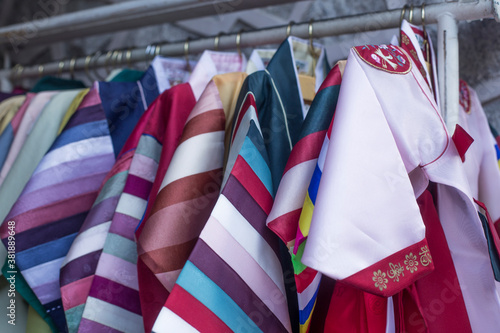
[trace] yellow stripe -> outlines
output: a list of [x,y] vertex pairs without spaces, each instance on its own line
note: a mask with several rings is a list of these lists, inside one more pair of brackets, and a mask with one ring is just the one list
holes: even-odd
[[309,193],[307,192],[303,207],[299,221],[299,227],[304,237],[307,237],[310,228],[314,207],[314,206],[309,196]]
[[304,324],[300,325],[300,333],[307,333],[307,332],[309,328],[313,312],[314,312],[317,301],[316,299],[310,314],[309,317]]
[[3,101],[0,105],[0,134],[2,134],[5,129],[10,123],[12,119],[20,108],[24,102],[26,97],[24,96],[14,96]]
[[86,89],[82,90],[74,99],[70,105],[64,116],[62,120],[58,131],[58,136],[63,131],[64,127],[65,127],[80,105],[84,97],[86,96],[90,89]]

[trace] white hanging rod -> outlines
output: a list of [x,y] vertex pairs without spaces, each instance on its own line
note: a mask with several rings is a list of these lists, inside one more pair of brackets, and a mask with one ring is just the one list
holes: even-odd
[[220,15],[231,12],[298,1],[299,0],[253,0],[249,1],[237,0],[198,1],[190,0],[136,0],[98,7],[60,15],[52,16],[57,13],[61,6],[67,4],[69,0],[53,0],[39,4],[40,10],[34,14],[34,21],[16,24],[0,28],[0,44],[10,44],[15,50],[27,45],[37,45],[67,40],[99,34],[120,31],[159,24],[207,16]]
[[[187,48],[189,54],[196,54],[208,49],[215,49],[214,36],[185,42],[186,41],[157,45],[151,53],[152,47],[127,50],[117,53],[110,57],[103,54],[95,57],[89,56],[71,60],[59,61],[23,68],[22,70],[14,69],[0,71],[0,77],[7,77],[13,79],[17,79],[55,74],[62,72],[82,70],[108,66],[119,61],[120,65],[129,62],[137,62],[150,60],[155,53],[165,56],[185,56]],[[389,11],[315,21],[296,24],[290,26],[291,33],[295,36],[303,38],[309,38],[309,25],[313,24],[313,38],[395,28],[399,26],[401,17],[401,8]],[[432,24],[437,23],[439,17],[444,13],[451,15],[458,21],[463,20],[476,20],[488,18],[494,18],[499,22],[498,9],[500,5],[497,1],[485,0],[481,0],[473,2],[457,2],[434,4],[425,6],[425,24]],[[240,47],[246,47],[279,43],[285,38],[289,25],[240,33],[240,39],[237,34],[222,35],[219,37],[218,50],[237,49],[236,40],[240,41]],[[415,7],[413,13],[413,23],[421,25],[421,7]],[[405,10],[405,17],[409,19],[410,9]]]

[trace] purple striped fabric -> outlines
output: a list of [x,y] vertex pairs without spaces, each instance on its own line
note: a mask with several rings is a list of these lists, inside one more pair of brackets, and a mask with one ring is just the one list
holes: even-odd
[[[114,154],[105,114],[100,106],[97,90],[92,89],[86,96],[50,149],[41,161],[18,200],[8,215],[8,219],[16,222],[17,244],[16,262],[23,276],[49,314],[59,331],[63,332],[67,331],[59,286],[59,271],[61,264],[87,213],[96,197],[101,182],[114,162]],[[89,162],[97,158],[101,161],[100,167],[95,170],[87,167]],[[3,223],[1,230],[2,240],[7,244],[7,223]],[[50,174],[54,175],[49,180],[45,177]]]
[[[70,332],[93,332],[96,326],[105,327],[110,331],[131,332],[143,332],[143,325],[137,279],[137,253],[134,232],[145,210],[148,196],[155,178],[161,153],[163,148],[162,143],[167,133],[171,134],[180,132],[194,101],[189,84],[181,84],[163,93],[148,109],[139,121],[124,147],[121,155],[102,186],[99,196],[72,246],[61,271],[61,281],[64,306]],[[78,268],[82,266],[87,266],[86,271]]]

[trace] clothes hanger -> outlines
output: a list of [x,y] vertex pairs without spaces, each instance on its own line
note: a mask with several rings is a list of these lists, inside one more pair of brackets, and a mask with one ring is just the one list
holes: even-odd
[[70,65],[70,76],[73,81],[74,79],[74,70],[76,63],[76,57],[73,57],[70,62],[69,67]]
[[288,38],[291,34],[291,30],[292,26],[296,23],[294,21],[290,21],[287,27],[286,32],[286,36],[287,40]]
[[109,75],[110,71],[108,67],[108,62],[111,57],[113,54],[113,50],[111,50],[107,52],[106,55],[104,62],[104,67],[106,74],[106,76]]
[[241,29],[237,34],[236,39],[236,44],[237,50],[240,60],[242,59],[241,44],[241,33],[245,30]]
[[214,41],[214,50],[216,51],[220,50],[219,49],[220,36],[224,34],[221,32],[220,32],[215,36]]
[[94,83],[94,79],[90,74],[89,69],[89,65],[92,58],[92,55],[88,55],[85,59],[84,69],[87,77],[92,85],[93,81]]
[[400,39],[399,41],[400,45],[401,45],[403,41],[402,36],[402,22],[405,16],[407,7],[409,7],[406,5],[405,4],[401,10],[401,13],[399,25],[400,35]]
[[100,51],[96,51],[92,57],[90,67],[94,68],[93,69],[93,71],[92,71],[94,75],[97,79],[99,81],[105,81],[105,78],[100,75],[98,71],[97,67],[95,64],[98,59],[102,54],[102,52]]
[[60,61],[58,65],[58,69],[57,76],[60,77],[61,77],[63,71],[64,65],[65,67],[65,63],[64,61]]
[[316,81],[315,74],[315,70],[318,58],[318,54],[314,48],[313,41],[313,19],[309,23],[309,29],[308,27],[309,35],[309,52],[313,59],[313,75],[302,74],[298,74],[298,77],[304,103],[310,105],[312,102],[316,94],[315,87]]
[[44,65],[39,65],[38,70],[39,78],[40,80],[43,76],[44,69]]
[[424,38],[424,42],[425,54],[427,65],[430,73],[431,68],[430,59],[430,50],[428,40],[428,36],[426,31],[425,20],[425,2],[424,2],[421,7],[421,17],[423,32]]
[[186,63],[185,70],[191,73],[191,67],[189,61],[189,42],[190,38],[188,37],[185,42],[184,45],[184,52]]

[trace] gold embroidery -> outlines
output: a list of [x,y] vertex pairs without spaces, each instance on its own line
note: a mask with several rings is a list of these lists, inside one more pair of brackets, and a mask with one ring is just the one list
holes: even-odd
[[402,42],[404,45],[408,45],[410,42],[409,38],[408,37],[408,36],[403,34],[402,38]]
[[399,278],[401,275],[404,276],[404,267],[399,263],[397,264],[389,263],[390,271],[387,272],[388,277],[389,277],[395,281],[395,282],[399,282]]
[[423,266],[428,266],[431,262],[432,264],[432,259],[431,255],[427,246],[425,246],[421,248],[421,252],[419,252],[420,257],[420,261]]
[[388,280],[386,277],[386,273],[385,273],[380,270],[376,271],[378,272],[374,272],[374,277],[373,275],[372,279],[375,283],[375,287],[379,288],[381,292],[383,289],[387,289],[387,284]]
[[404,264],[406,265],[406,269],[410,271],[412,273],[418,269],[418,263],[417,258],[411,251],[410,254],[405,256]]
[[417,60],[418,62],[418,58],[419,59],[417,54],[415,50],[413,48],[411,51],[410,49],[410,54],[412,55],[416,62]]
[[[389,282],[400,282],[400,279],[404,279],[405,275],[405,271],[409,271],[411,275],[412,274],[418,271],[419,260],[423,267],[429,266],[432,262],[432,258],[429,250],[427,245],[421,247],[419,253],[414,255],[412,251],[404,257],[403,263],[399,262],[394,263],[390,262],[388,265],[388,269],[384,272],[381,270],[374,271],[372,279],[375,284],[375,287],[380,289],[381,292],[388,287]],[[390,277],[392,281],[388,281]]]

